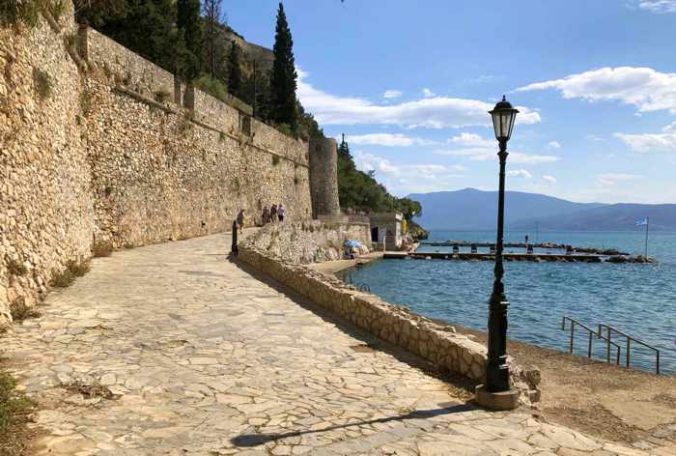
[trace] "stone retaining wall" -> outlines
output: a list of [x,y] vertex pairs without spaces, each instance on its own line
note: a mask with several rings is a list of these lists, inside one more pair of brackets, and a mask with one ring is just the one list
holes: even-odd
[[[454,331],[451,327],[437,323],[412,313],[401,307],[392,305],[373,295],[359,291],[337,279],[318,272],[302,265],[292,264],[269,252],[253,246],[245,246],[240,249],[238,258],[248,265],[282,283],[331,313],[371,333],[383,340],[398,346],[431,362],[443,372],[459,374],[478,384],[484,381],[487,358],[486,347]],[[540,399],[537,389],[540,374],[535,370],[525,371],[512,364],[512,379],[514,386],[522,391],[522,402],[527,403]]]
[[[36,27],[17,26],[0,29],[0,327],[11,321],[10,308],[13,303],[35,304],[48,289],[50,280],[65,270],[68,263],[86,260],[97,242],[110,241],[118,248],[192,237],[228,230],[239,209],[246,209],[248,225],[260,220],[262,206],[282,203],[289,208],[287,218],[292,221],[311,218],[308,145],[248,116],[245,107],[236,108],[177,82],[174,76],[94,30],[81,29],[74,23],[72,2],[67,1],[58,21],[45,12]],[[183,100],[190,91],[192,109],[184,109]]]
[[[278,256],[284,260],[296,264],[303,264],[342,259],[343,245],[346,240],[357,240],[370,250],[370,232],[368,224],[343,222],[325,223],[318,221],[305,221],[298,223],[276,223],[268,224],[255,234],[246,239],[245,244],[257,248],[264,250]],[[294,211],[293,206],[286,211]]]

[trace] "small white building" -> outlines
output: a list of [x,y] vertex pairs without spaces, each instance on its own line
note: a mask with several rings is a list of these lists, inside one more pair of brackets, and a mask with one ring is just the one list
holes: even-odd
[[369,214],[369,218],[371,234],[371,240],[374,245],[374,249],[382,249],[384,244],[385,250],[399,250],[402,245],[402,227],[403,215],[400,213],[377,213]]

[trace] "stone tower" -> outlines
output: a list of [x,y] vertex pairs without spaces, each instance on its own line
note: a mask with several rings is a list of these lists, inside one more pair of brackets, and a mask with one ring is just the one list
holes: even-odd
[[331,138],[318,138],[310,140],[309,150],[310,181],[313,218],[328,217],[336,217],[340,215],[340,210],[337,179],[337,145],[335,139]]

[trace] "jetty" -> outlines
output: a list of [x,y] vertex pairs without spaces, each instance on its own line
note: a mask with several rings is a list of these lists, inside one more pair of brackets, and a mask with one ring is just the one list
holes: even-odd
[[[657,263],[655,259],[641,255],[633,255],[613,249],[603,249],[591,247],[577,247],[566,244],[550,243],[527,244],[523,243],[506,243],[505,248],[518,248],[524,250],[520,252],[507,251],[503,253],[503,260],[508,261],[586,263],[631,263],[652,264]],[[434,259],[468,261],[495,261],[495,244],[478,242],[462,241],[447,241],[437,242],[423,241],[419,246],[441,247],[450,248],[451,250],[422,251],[418,249],[408,252],[384,252],[383,259],[405,259],[428,260]]]

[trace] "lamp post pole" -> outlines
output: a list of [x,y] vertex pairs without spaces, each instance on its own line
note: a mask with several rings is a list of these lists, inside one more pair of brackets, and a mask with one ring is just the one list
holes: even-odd
[[507,316],[508,302],[504,290],[503,278],[504,274],[503,258],[504,240],[504,212],[505,190],[505,175],[506,161],[508,154],[506,149],[507,139],[499,139],[500,150],[498,154],[500,164],[496,251],[493,288],[489,303],[488,342],[488,359],[486,373],[486,382],[485,387],[488,392],[501,392],[509,390],[509,371],[507,363],[506,342],[508,321]]
[[504,273],[503,257],[504,239],[505,182],[506,178],[507,144],[510,138],[518,111],[503,96],[502,101],[498,102],[490,113],[492,118],[496,138],[499,144],[499,181],[497,227],[497,238],[495,255],[494,282],[489,304],[488,335],[488,351],[484,384],[477,386],[476,391],[476,400],[478,404],[489,409],[504,410],[514,409],[518,406],[519,392],[511,389],[506,347],[507,343],[507,328],[508,324],[507,311],[509,304],[507,300],[503,281]]

